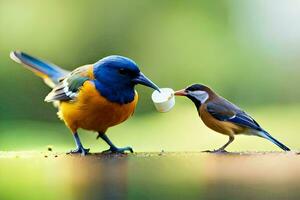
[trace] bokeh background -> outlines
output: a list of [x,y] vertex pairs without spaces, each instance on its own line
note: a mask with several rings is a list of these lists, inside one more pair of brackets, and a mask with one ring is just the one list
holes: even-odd
[[[291,0],[280,1],[238,0],[212,1],[208,0],[194,1],[160,0],[78,1],[0,0],[0,80],[1,84],[0,103],[0,150],[46,150],[48,145],[52,145],[54,150],[66,152],[74,147],[72,136],[62,122],[57,119],[55,107],[42,101],[50,90],[40,79],[24,68],[10,60],[9,55],[10,50],[20,50],[52,62],[69,70],[88,63],[93,63],[105,56],[113,54],[128,56],[137,62],[144,73],[160,86],[180,89],[192,83],[204,83],[215,89],[218,93],[245,109],[279,140],[294,149],[300,148],[299,132],[300,126],[299,119],[300,103],[299,80],[300,42],[300,2]],[[140,94],[140,101],[134,117],[128,121],[109,130],[108,134],[117,145],[130,145],[137,151],[198,151],[217,148],[226,142],[227,138],[212,131],[205,127],[198,117],[193,104],[186,98],[177,98],[176,107],[169,113],[161,114],[156,112],[150,98],[152,90],[138,85],[137,89]],[[227,149],[233,151],[258,150],[279,150],[276,146],[260,138],[241,136]],[[104,151],[108,147],[101,141],[95,140],[97,134],[80,131],[84,145],[94,152]]]

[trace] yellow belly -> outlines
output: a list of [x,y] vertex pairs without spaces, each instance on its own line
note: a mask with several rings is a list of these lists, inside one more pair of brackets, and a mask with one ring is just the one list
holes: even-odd
[[246,128],[239,126],[233,123],[229,122],[220,121],[216,119],[208,112],[206,110],[204,106],[201,106],[200,109],[200,116],[205,125],[215,131],[226,135],[230,135],[232,136],[236,134],[239,134],[245,131],[246,129]]
[[131,103],[121,105],[116,103],[109,102],[106,98],[102,97],[96,89],[92,82],[85,82],[80,91],[76,100],[72,102],[60,102],[59,109],[59,116],[74,133],[78,128],[100,132],[105,132],[108,128],[119,124],[129,118],[134,112],[138,99],[137,92],[134,99]]

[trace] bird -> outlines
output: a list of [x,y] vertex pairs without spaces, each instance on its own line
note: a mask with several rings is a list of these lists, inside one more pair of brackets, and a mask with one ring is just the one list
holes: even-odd
[[103,152],[116,153],[134,152],[131,146],[120,148],[114,145],[105,132],[110,128],[123,122],[133,115],[135,109],[138,101],[138,94],[135,89],[136,84],[140,84],[154,89],[160,91],[158,86],[154,83],[141,72],[137,64],[129,58],[118,55],[113,55],[105,57],[93,64],[89,64],[79,67],[72,71],[65,70],[52,63],[35,57],[20,51],[12,51],[9,56],[18,63],[23,65],[30,70],[43,79],[44,81],[52,90],[45,98],[45,102],[52,102],[58,109],[58,116],[72,132],[76,145],[76,149],[70,151],[69,154],[76,154],[87,155],[90,151],[83,146],[78,133],[78,129],[83,129],[99,133],[96,139],[101,138],[109,145],[109,149]]
[[266,131],[248,114],[240,108],[219,95],[207,86],[200,84],[192,84],[184,89],[176,91],[174,94],[177,96],[184,96],[188,98],[193,102],[197,109],[198,114],[206,126],[213,130],[217,132],[229,136],[229,141],[219,148],[215,150],[211,151],[209,150],[204,152],[220,153],[226,152],[225,148],[234,141],[236,135],[243,134],[256,136],[264,138],[270,141],[276,145],[280,148],[285,151],[290,151],[290,149],[286,146],[277,140]]

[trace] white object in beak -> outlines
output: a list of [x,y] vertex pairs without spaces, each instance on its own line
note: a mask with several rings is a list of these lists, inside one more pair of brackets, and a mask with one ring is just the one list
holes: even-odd
[[174,90],[170,88],[160,88],[161,93],[156,90],[152,93],[152,100],[155,106],[155,107],[158,112],[167,112],[171,110],[174,107],[175,103]]

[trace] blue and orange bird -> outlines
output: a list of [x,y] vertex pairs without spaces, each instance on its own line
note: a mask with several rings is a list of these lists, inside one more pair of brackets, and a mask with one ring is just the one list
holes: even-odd
[[134,88],[138,83],[152,88],[159,91],[158,87],[140,71],[136,63],[132,60],[122,56],[114,55],[106,57],[93,64],[87,65],[77,68],[71,72],[63,69],[51,63],[34,57],[19,51],[15,51],[10,54],[12,59],[18,63],[22,64],[37,75],[41,77],[52,90],[45,98],[45,102],[54,102],[58,109],[58,117],[63,120],[68,128],[72,131],[77,148],[69,153],[79,153],[85,156],[90,150],[84,148],[80,140],[78,133],[78,129],[83,129],[97,132],[99,137],[103,139],[110,147],[106,152],[119,153],[123,153],[126,151],[134,152],[131,147],[117,148],[110,140],[106,134],[107,129],[123,122],[133,115],[138,99],[138,95]]
[[220,96],[208,87],[201,84],[194,84],[186,88],[175,92],[175,95],[180,96],[185,96],[191,100],[195,105],[197,109],[199,115],[202,120],[206,126],[215,131],[225,135],[229,136],[229,141],[224,145],[218,149],[213,151],[205,151],[208,152],[226,152],[225,149],[234,139],[235,135],[241,134],[258,136],[266,139],[270,141],[285,151],[290,151],[290,149],[286,146],[277,140],[273,137],[267,132],[250,116],[245,112],[235,105],[224,98]]

